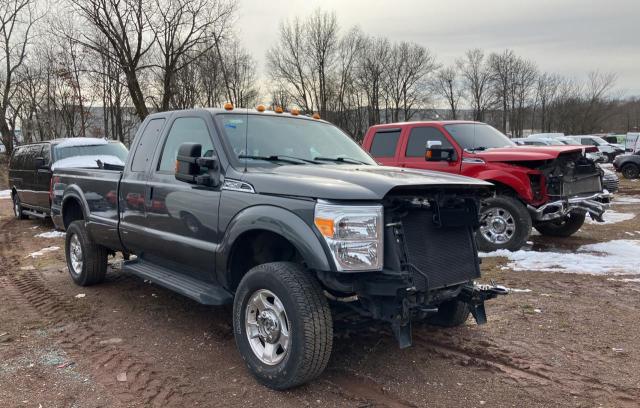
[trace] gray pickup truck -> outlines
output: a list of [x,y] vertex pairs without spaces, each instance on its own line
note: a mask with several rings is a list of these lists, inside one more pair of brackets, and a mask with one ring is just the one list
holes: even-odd
[[475,284],[481,272],[473,232],[478,226],[479,200],[492,194],[492,185],[475,179],[440,173],[380,166],[340,129],[322,120],[291,113],[229,108],[164,112],[151,115],[142,123],[123,169],[56,169],[53,176],[52,218],[58,227],[66,229],[66,258],[71,277],[79,285],[93,285],[104,280],[108,255],[122,252],[126,260],[122,269],[208,305],[233,304],[233,326],[237,346],[251,373],[264,384],[277,390],[292,387],[316,378],[326,367],[332,348],[333,331],[332,306],[346,307],[365,318],[387,321],[402,348],[411,345],[411,322],[419,319],[446,326],[463,325],[471,312],[478,323],[485,323],[484,301],[506,292],[501,286]]

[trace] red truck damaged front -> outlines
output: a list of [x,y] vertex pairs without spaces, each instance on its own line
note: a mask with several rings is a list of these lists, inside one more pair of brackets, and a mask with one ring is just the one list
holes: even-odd
[[417,122],[381,125],[370,128],[365,137],[363,145],[379,162],[388,165],[454,173],[489,181],[496,185],[497,195],[483,202],[481,225],[477,235],[479,249],[489,251],[499,249],[517,250],[525,243],[533,226],[542,234],[557,236],[570,236],[581,227],[587,215],[600,221],[609,201],[609,194],[602,186],[602,170],[584,155],[592,147],[556,146],[531,147],[527,146],[517,146],[501,133],[489,125],[476,122],[446,121],[442,122]]

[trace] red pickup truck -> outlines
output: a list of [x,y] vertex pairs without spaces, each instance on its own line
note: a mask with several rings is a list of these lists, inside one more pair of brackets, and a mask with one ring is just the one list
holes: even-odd
[[602,186],[602,170],[591,160],[584,155],[592,147],[574,146],[518,146],[496,129],[484,123],[461,121],[440,121],[436,122],[413,122],[378,125],[370,127],[365,136],[362,146],[380,163],[386,165],[455,173],[492,182],[496,185],[496,196],[485,201],[481,209],[481,220],[476,239],[480,250],[489,251],[500,249],[518,250],[525,243],[533,227],[544,235],[567,237],[576,232],[583,224],[587,214],[597,221],[602,221],[602,216],[608,206],[610,195]]

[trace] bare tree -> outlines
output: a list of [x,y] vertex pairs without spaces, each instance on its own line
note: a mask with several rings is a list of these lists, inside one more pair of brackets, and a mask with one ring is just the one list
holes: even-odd
[[450,118],[454,120],[458,119],[458,107],[463,94],[463,90],[460,81],[459,74],[455,66],[448,66],[438,70],[432,82],[432,88],[434,93],[438,95],[446,101],[451,112]]
[[386,61],[389,55],[390,44],[386,38],[368,38],[364,44],[357,75],[357,82],[359,86],[365,94],[368,112],[368,125],[372,125],[380,123],[380,104],[382,96],[382,87],[385,76]]
[[335,13],[322,11],[318,9],[306,20],[305,25],[307,27],[305,47],[312,79],[310,82],[313,102],[322,117],[327,117],[327,106],[329,102],[330,94],[329,77],[332,71],[337,54],[339,45],[338,36],[338,26]]
[[494,98],[490,91],[490,86],[491,74],[485,62],[484,52],[479,49],[471,49],[466,52],[464,57],[458,61],[458,66],[465,85],[466,94],[474,112],[474,120],[483,121],[485,113],[494,103]]
[[12,113],[11,102],[17,91],[16,74],[25,62],[27,54],[27,48],[32,38],[32,29],[40,17],[36,13],[34,0],[5,0],[0,3],[0,61],[2,66],[0,70],[1,79],[0,88],[0,135],[9,155],[13,151],[14,143],[13,136],[16,116],[19,111],[14,104]]
[[[154,8],[149,0],[70,0],[75,9],[88,25],[88,30],[82,33],[81,38],[75,39],[85,46],[100,54],[117,62],[124,75],[131,100],[141,121],[148,115],[149,111],[146,104],[146,98],[141,86],[140,79],[141,71],[149,66],[144,64],[143,59],[151,49],[155,42],[148,13]],[[103,39],[108,42],[109,47],[105,47]],[[102,35],[96,37],[96,31]]]

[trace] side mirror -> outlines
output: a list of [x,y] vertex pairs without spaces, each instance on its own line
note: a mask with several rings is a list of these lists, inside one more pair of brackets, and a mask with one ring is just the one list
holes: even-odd
[[36,157],[34,160],[35,167],[36,169],[40,169],[45,167],[45,159],[42,157]]
[[426,145],[425,158],[426,161],[454,161],[455,157],[455,150],[452,148],[442,148],[442,142],[435,140],[429,140]]
[[219,178],[218,173],[219,169],[217,156],[213,154],[209,157],[201,157],[202,147],[200,144],[192,143],[184,143],[179,147],[176,162],[175,177],[177,180],[193,184],[209,186],[217,186],[219,182]]

